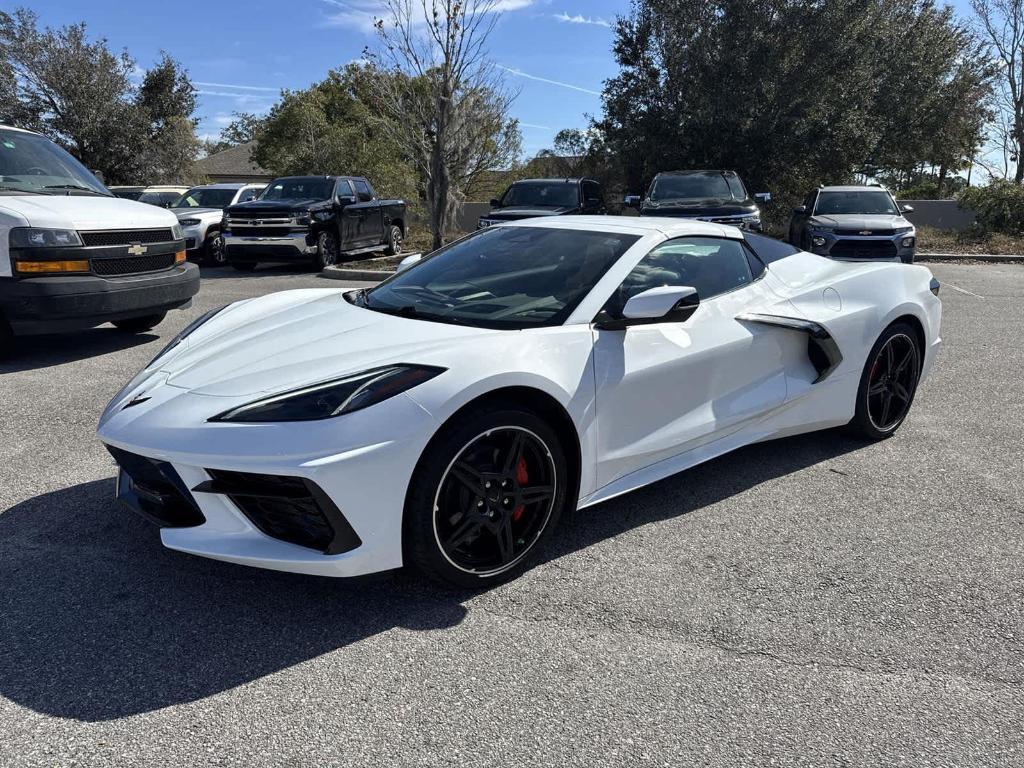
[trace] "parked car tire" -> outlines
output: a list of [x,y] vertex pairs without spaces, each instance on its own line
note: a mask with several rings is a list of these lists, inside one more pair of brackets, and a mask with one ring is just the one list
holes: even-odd
[[226,250],[224,246],[224,242],[219,231],[214,231],[209,233],[202,247],[202,260],[204,264],[211,266],[224,266],[227,262]]
[[166,316],[167,312],[160,312],[155,314],[121,320],[112,321],[112,324],[119,330],[128,333],[140,333],[150,330],[163,321]]
[[846,430],[856,436],[872,440],[881,440],[889,437],[897,431],[909,413],[920,377],[923,353],[915,329],[905,322],[896,322],[884,330],[868,355],[858,388],[855,415]]
[[10,326],[1,313],[0,316],[0,360],[14,352],[16,342],[14,334]]
[[393,256],[401,254],[404,240],[402,228],[393,224],[390,228],[387,246],[385,250],[386,255]]
[[527,569],[551,534],[571,497],[568,465],[559,435],[543,418],[517,405],[492,404],[472,410],[449,425],[428,444],[411,480],[405,505],[403,538],[407,561],[431,578],[457,587],[484,588],[507,580]]
[[327,267],[338,263],[339,257],[338,244],[337,239],[333,233],[327,230],[322,230],[319,234],[317,240],[317,254],[314,262],[317,268],[321,270]]
[[239,271],[246,272],[251,272],[255,270],[257,266],[257,262],[231,261],[230,263],[233,268]]

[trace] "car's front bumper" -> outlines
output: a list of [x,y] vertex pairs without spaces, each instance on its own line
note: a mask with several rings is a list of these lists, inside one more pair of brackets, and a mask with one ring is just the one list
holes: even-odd
[[48,276],[33,278],[0,278],[0,309],[15,333],[52,333],[93,327],[106,322],[158,313],[187,306],[200,287],[200,272],[195,265],[181,264],[162,271],[121,277],[102,277],[91,275]]
[[224,243],[228,260],[243,262],[285,260],[306,259],[317,254],[318,249],[308,232],[298,232],[276,237],[252,236],[241,236],[229,232],[224,234]]
[[[432,417],[411,399],[401,394],[380,405],[336,419],[286,424],[248,424],[208,423],[205,418],[222,407],[223,397],[199,396],[171,386],[150,383],[161,374],[126,389],[108,408],[98,430],[100,439],[108,446],[166,464],[180,480],[181,496],[201,513],[201,520],[161,527],[162,544],[171,549],[238,564],[321,576],[352,576],[396,568],[402,566],[402,518],[408,484],[419,457],[437,426]],[[267,477],[298,478],[323,492],[351,529],[352,536],[341,535],[342,551],[332,554],[275,537],[229,489],[217,484],[221,472]],[[161,523],[158,509],[140,510],[130,497],[133,489],[122,474],[117,486],[123,502]],[[151,400],[125,408],[142,391]]]

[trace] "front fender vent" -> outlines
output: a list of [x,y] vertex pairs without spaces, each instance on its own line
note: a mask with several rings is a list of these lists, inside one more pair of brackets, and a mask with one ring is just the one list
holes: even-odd
[[801,318],[754,313],[745,313],[736,317],[737,321],[773,326],[805,334],[808,339],[807,349],[808,358],[818,374],[813,383],[819,383],[827,378],[842,363],[843,357],[836,342],[825,327],[816,322]]

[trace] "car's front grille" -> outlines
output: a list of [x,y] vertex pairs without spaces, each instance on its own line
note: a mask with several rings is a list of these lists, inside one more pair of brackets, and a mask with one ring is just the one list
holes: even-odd
[[846,236],[850,237],[857,236],[892,236],[896,233],[890,228],[888,229],[836,229],[835,234],[839,236]]
[[173,253],[137,256],[106,258],[93,258],[91,261],[93,274],[103,276],[116,276],[159,271],[172,267],[175,263],[175,254]]
[[124,474],[119,482],[118,497],[133,509],[152,521],[164,527],[188,527],[200,525],[205,522],[205,518],[195,503],[181,479],[171,464],[142,456],[111,446],[107,447]]
[[839,240],[830,248],[829,255],[847,258],[895,258],[898,254],[896,244],[890,240]]
[[232,225],[231,231],[233,235],[243,237],[273,237],[275,238],[286,237],[293,233],[292,229],[288,227],[255,227],[249,226],[243,227],[239,227]]
[[226,495],[251,522],[257,528],[270,537],[330,554],[345,552],[360,546],[361,541],[337,507],[315,483],[306,478],[206,469],[212,480],[196,486],[195,491]]
[[129,245],[135,243],[149,244],[154,243],[170,242],[174,240],[171,229],[144,229],[142,230],[117,230],[95,231],[80,231],[79,233],[84,245],[88,247]]

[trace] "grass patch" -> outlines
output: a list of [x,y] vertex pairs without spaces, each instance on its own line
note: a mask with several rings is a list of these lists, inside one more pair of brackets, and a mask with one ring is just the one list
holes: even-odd
[[919,227],[917,231],[917,253],[981,254],[1010,255],[1024,255],[1024,237],[986,231],[980,228],[973,228],[962,231],[952,231],[940,230],[929,227]]

